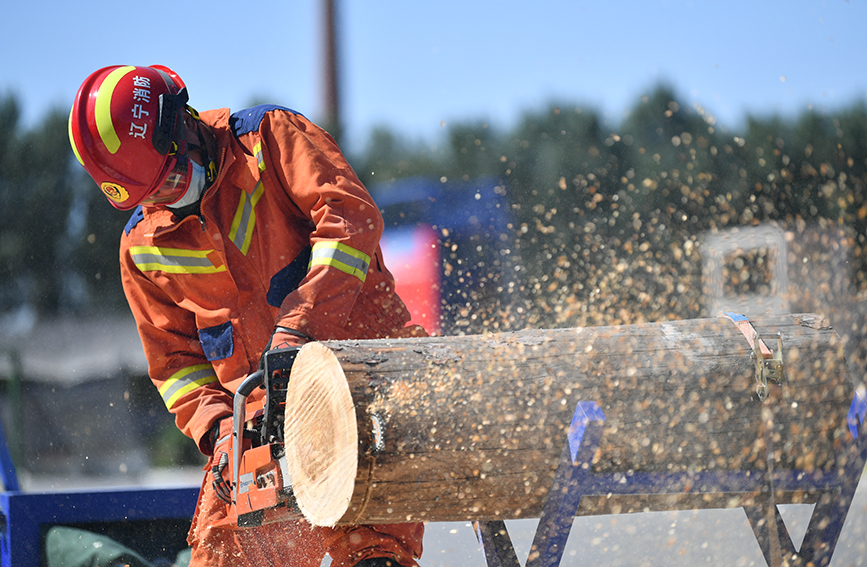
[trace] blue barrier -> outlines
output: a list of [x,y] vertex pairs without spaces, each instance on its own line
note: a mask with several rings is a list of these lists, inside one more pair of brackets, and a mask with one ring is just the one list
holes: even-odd
[[199,487],[126,489],[54,492],[50,493],[27,493],[20,490],[14,465],[8,451],[3,431],[0,425],[0,476],[4,489],[0,494],[0,567],[38,567],[43,564],[43,543],[45,532],[54,525],[104,525],[122,523],[151,522],[176,519],[188,522],[193,516],[198,496]]
[[194,511],[198,494],[198,487],[193,488],[139,489],[37,493],[10,492],[0,493],[0,507],[2,530],[0,537],[0,566],[5,567],[37,567],[42,565],[42,545],[45,531],[53,525],[103,524],[117,522],[151,521],[165,519],[191,519]]

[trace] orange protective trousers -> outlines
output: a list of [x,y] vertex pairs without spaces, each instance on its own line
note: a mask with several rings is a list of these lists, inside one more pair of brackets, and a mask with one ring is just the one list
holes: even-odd
[[[192,546],[191,567],[319,567],[326,553],[332,557],[332,567],[350,567],[362,560],[373,557],[393,557],[401,566],[418,567],[415,559],[421,556],[424,527],[422,523],[352,526],[331,528],[314,526],[304,521],[276,522],[257,527],[226,527],[227,504],[220,499],[211,485],[211,475],[206,472],[187,542]],[[205,470],[210,471],[213,463],[209,463]]]

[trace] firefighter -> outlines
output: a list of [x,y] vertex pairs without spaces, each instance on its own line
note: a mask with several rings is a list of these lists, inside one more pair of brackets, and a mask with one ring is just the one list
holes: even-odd
[[303,522],[278,522],[254,528],[238,528],[226,521],[229,506],[215,488],[214,472],[228,474],[215,459],[215,445],[230,437],[233,393],[247,375],[257,370],[262,352],[275,347],[298,346],[312,340],[396,337],[424,333],[408,326],[408,311],[395,293],[393,278],[384,265],[379,244],[383,223],[379,210],[331,137],[297,111],[269,104],[235,112],[221,109],[198,113],[189,105],[186,85],[171,68],[156,66],[110,66],[92,73],[79,88],[70,114],[69,133],[74,153],[113,207],[133,213],[121,236],[120,259],[123,288],[138,327],[152,380],[181,431],[195,441],[203,454],[210,457],[188,539],[192,549],[191,566],[285,565],[317,567],[327,552],[334,567],[413,566],[422,551],[422,523],[329,528],[315,527]]

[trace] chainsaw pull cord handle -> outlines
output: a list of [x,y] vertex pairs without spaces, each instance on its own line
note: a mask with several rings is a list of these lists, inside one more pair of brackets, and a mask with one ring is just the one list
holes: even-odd
[[259,370],[246,377],[234,394],[233,405],[233,426],[232,435],[233,457],[233,493],[232,502],[236,504],[238,500],[240,465],[240,457],[243,428],[246,418],[246,400],[253,390],[264,383],[264,370]]
[[221,452],[217,462],[212,467],[211,471],[214,478],[212,485],[218,497],[227,504],[232,504],[231,484],[224,477],[223,472],[228,465],[228,453]]

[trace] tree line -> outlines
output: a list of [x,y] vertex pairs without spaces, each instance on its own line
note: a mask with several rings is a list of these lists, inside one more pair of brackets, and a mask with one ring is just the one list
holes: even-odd
[[[458,179],[492,176],[506,188],[515,219],[514,235],[524,274],[524,311],[532,314],[520,324],[546,326],[636,323],[641,321],[708,316],[702,297],[702,235],[739,226],[751,226],[770,221],[796,233],[810,227],[843,233],[852,250],[847,275],[856,293],[867,290],[866,236],[867,232],[867,108],[862,101],[830,114],[810,109],[793,118],[749,116],[742,132],[728,129],[702,108],[683,105],[671,87],[659,84],[649,95],[641,97],[620,124],[611,125],[596,111],[571,104],[553,104],[524,116],[515,128],[501,133],[483,122],[451,126],[446,144],[436,151],[413,147],[385,132],[375,133],[359,172],[368,179],[421,175]],[[492,313],[514,305],[497,305],[476,330],[498,317]],[[758,268],[751,277],[762,277]]]
[[[490,177],[504,189],[514,218],[508,234],[520,263],[520,298],[507,305],[500,302],[476,319],[475,330],[523,325],[609,324],[702,316],[700,235],[711,231],[772,221],[794,229],[811,224],[840,229],[851,235],[852,258],[849,277],[857,290],[867,290],[867,266],[864,253],[867,230],[867,108],[862,101],[830,114],[808,109],[794,118],[750,116],[741,132],[730,130],[703,109],[682,104],[673,88],[662,84],[637,101],[620,124],[610,124],[598,111],[573,104],[551,104],[525,114],[514,128],[500,130],[494,125],[471,121],[450,126],[440,143],[410,142],[385,128],[372,132],[367,146],[349,160],[376,197],[382,181],[418,176],[459,182]],[[117,243],[128,215],[110,207],[73,157],[67,139],[67,112],[51,112],[33,129],[22,128],[18,100],[10,95],[0,99],[0,315],[28,306],[42,316],[126,308],[119,282]],[[452,308],[479,309],[471,296]],[[524,315],[503,319],[504,310]],[[448,236],[443,234],[444,249],[449,249]]]

